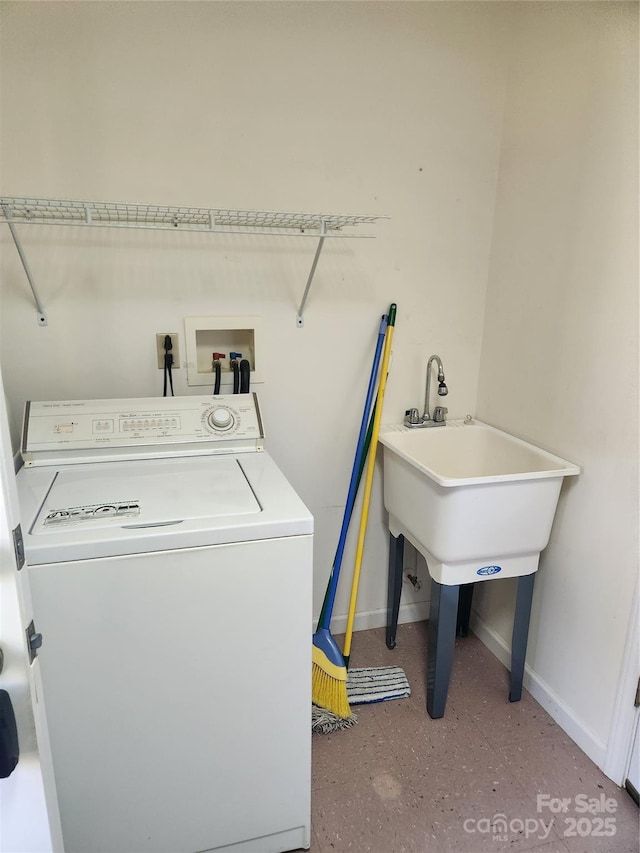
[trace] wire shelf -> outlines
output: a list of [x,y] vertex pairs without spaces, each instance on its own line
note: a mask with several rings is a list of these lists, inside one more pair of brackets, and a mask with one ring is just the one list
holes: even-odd
[[0,222],[4,221],[10,230],[36,303],[38,324],[47,326],[47,317],[16,230],[15,224],[36,224],[170,230],[177,231],[284,236],[309,236],[318,238],[318,245],[298,310],[296,322],[300,328],[303,324],[303,312],[325,238],[330,237],[372,237],[351,229],[387,218],[383,216],[324,214],[320,213],[283,212],[171,206],[113,202],[97,202],[20,197],[0,197]]
[[376,216],[326,214],[318,213],[284,212],[172,206],[111,202],[91,202],[18,197],[1,197],[0,208],[5,219],[17,223],[140,228],[225,233],[249,233],[253,234],[361,237],[370,236],[342,230],[365,224],[371,224],[384,217]]

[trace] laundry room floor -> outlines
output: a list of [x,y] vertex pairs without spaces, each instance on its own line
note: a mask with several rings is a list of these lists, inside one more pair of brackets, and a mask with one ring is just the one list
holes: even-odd
[[628,794],[606,777],[525,690],[519,703],[508,702],[508,671],[473,634],[457,641],[451,685],[444,718],[432,721],[425,710],[427,622],[399,625],[395,651],[386,649],[384,628],[355,633],[351,659],[353,666],[402,665],[411,684],[411,698],[356,708],[358,722],[353,728],[328,735],[313,734],[312,797],[312,853],[430,853],[534,850],[543,853],[639,853],[638,809]]

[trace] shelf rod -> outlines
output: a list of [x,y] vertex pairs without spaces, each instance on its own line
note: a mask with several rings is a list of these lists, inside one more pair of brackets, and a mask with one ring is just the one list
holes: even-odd
[[326,222],[321,220],[320,237],[306,285],[298,311],[296,320],[298,328],[302,328],[304,324],[303,312],[311,285],[322,249],[326,234]]
[[7,205],[2,205],[2,209],[4,214],[21,261],[33,295],[37,310],[37,321],[40,326],[47,326],[47,318],[28,264],[15,228],[11,218],[11,211]]

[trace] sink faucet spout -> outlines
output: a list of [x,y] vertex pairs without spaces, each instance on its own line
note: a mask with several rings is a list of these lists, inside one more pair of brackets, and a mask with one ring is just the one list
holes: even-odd
[[422,417],[422,422],[427,422],[432,421],[436,423],[444,423],[447,408],[437,406],[432,417],[430,410],[431,372],[433,362],[437,364],[438,392],[439,397],[448,395],[448,389],[445,383],[445,379],[442,361],[439,356],[434,354],[428,360],[426,375],[426,384],[424,410]]
[[432,414],[430,410],[431,376],[431,371],[433,363],[437,364],[438,396],[445,396],[449,393],[445,380],[442,361],[438,355],[432,355],[428,360],[426,376],[426,385],[424,409],[421,416],[417,408],[408,409],[405,413],[404,425],[410,428],[432,427],[445,425],[448,409],[443,406],[435,406]]

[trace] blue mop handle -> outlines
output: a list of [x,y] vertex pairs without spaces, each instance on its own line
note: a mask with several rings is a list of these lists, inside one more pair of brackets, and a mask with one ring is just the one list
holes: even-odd
[[370,378],[359,434],[339,540],[332,568],[330,580],[317,629],[328,629],[331,621],[331,617],[338,585],[339,575],[350,521],[359,483],[359,472],[376,384],[387,325],[387,315],[382,315]]

